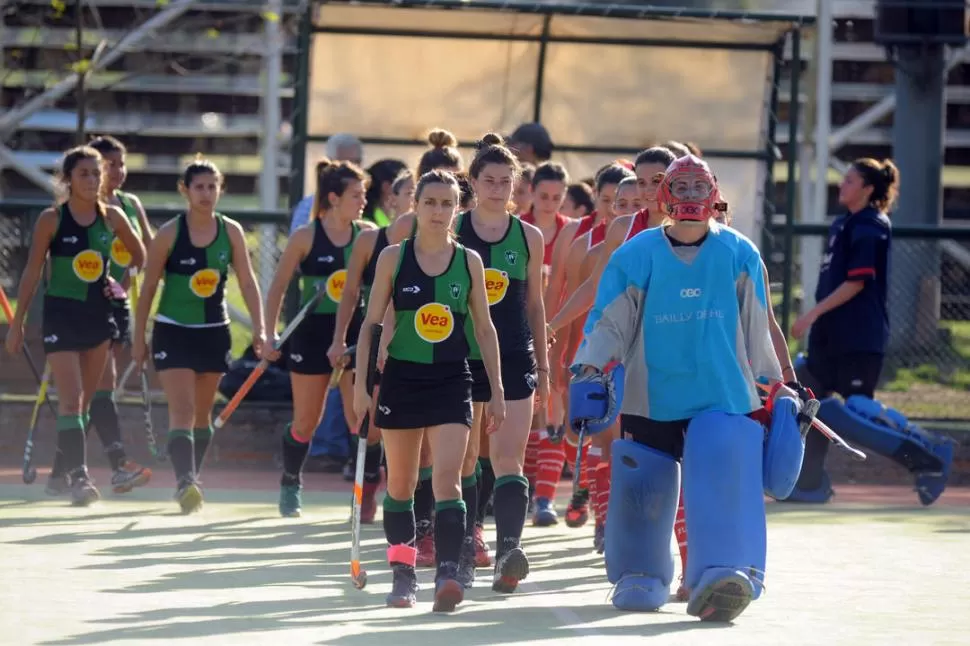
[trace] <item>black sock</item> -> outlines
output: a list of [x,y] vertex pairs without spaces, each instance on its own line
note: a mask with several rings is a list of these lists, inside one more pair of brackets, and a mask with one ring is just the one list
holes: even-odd
[[380,470],[383,453],[381,443],[373,445],[367,446],[365,454],[364,473],[364,482],[373,484],[380,482],[381,475]]
[[465,532],[466,514],[465,503],[461,500],[438,501],[435,506],[436,511],[434,529],[436,560],[438,565],[449,562],[458,564]]
[[796,485],[799,490],[806,491],[815,491],[821,486],[823,477],[825,461],[830,441],[816,429],[810,429],[806,437],[805,452],[801,472]]
[[432,486],[432,467],[427,467],[419,469],[419,480],[418,485],[415,490],[413,507],[418,536],[420,537],[430,533],[432,528],[434,507],[435,503]]
[[126,457],[121,439],[120,425],[114,396],[111,391],[96,391],[90,406],[90,423],[95,427],[112,470],[116,470],[126,461]]
[[465,535],[470,537],[474,535],[474,529],[476,525],[476,515],[473,513],[467,513],[467,510],[477,510],[478,506],[479,490],[479,481],[477,476],[474,472],[471,476],[465,477],[461,479],[462,495],[462,499],[466,512],[466,520]]
[[168,435],[168,442],[167,451],[172,463],[175,475],[178,481],[195,476],[193,437],[191,431],[179,429],[170,429]]
[[57,434],[57,452],[61,459],[61,473],[66,473],[76,477],[83,474],[79,472],[86,467],[86,450],[85,435],[83,429],[83,418],[78,415],[59,415],[56,422]]
[[293,435],[289,424],[285,430],[281,441],[282,451],[283,473],[281,479],[281,486],[302,485],[302,471],[310,450],[310,443],[298,441]]
[[211,443],[213,432],[212,426],[196,428],[193,431],[194,455],[196,475],[201,472],[203,463],[208,449]]
[[478,500],[476,512],[476,520],[479,525],[483,527],[485,519],[487,507],[492,498],[495,482],[495,477],[491,462],[489,458],[479,458],[479,466],[481,470],[479,477]]
[[[386,495],[383,500],[383,524],[385,535],[388,545],[392,548],[389,552],[389,560],[390,564],[399,563],[414,566],[413,551],[416,536],[414,510],[414,503],[413,499],[402,501],[393,499],[390,495]],[[390,556],[395,546],[401,546],[413,548],[407,551],[412,555],[406,557],[395,558]]]
[[527,512],[528,500],[528,480],[522,476],[509,476],[498,477],[495,484],[493,504],[497,537],[496,546],[497,557],[513,548],[518,547]]

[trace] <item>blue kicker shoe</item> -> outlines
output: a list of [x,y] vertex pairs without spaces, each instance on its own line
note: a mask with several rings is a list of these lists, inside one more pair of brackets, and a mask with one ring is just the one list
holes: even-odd
[[938,456],[943,464],[941,472],[929,472],[917,474],[915,490],[917,491],[920,502],[925,506],[933,504],[939,497],[945,489],[954,457],[954,442],[949,438],[941,438],[940,443],[933,447],[933,453]]
[[804,490],[800,489],[796,486],[790,495],[781,502],[809,503],[810,504],[825,504],[833,497],[834,491],[831,486],[831,482],[827,472],[823,472],[823,476],[819,487],[813,490]]

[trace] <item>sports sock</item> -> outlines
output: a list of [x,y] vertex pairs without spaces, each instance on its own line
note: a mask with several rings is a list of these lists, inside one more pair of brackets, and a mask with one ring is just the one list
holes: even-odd
[[479,479],[478,500],[476,517],[476,521],[479,526],[483,526],[485,519],[487,508],[492,498],[494,491],[495,477],[490,458],[484,457],[479,459],[479,465],[481,472]]
[[413,508],[417,532],[419,537],[431,533],[434,507],[435,503],[432,486],[432,467],[424,467],[419,470],[419,481],[414,493]]
[[367,446],[365,451],[364,474],[364,482],[373,484],[380,482],[381,475],[380,470],[383,453],[381,443]]
[[[464,536],[474,536],[474,531],[476,519],[475,513],[468,513],[468,510],[478,510],[479,484],[479,480],[476,473],[461,479],[462,499],[466,511],[465,516],[465,525]],[[436,506],[436,510],[440,510],[440,507]]]
[[200,427],[193,430],[195,468],[197,474],[201,472],[203,463],[208,449],[211,443],[214,431],[210,425],[206,427]]
[[416,553],[414,549],[415,535],[414,500],[410,499],[402,501],[394,499],[388,494],[383,500],[383,526],[387,542],[389,546],[388,559],[391,564],[400,563],[414,567]]
[[683,495],[683,489],[681,489],[674,527],[675,534],[678,544],[681,560],[681,569],[682,575],[686,573],[687,555],[687,534]]
[[465,532],[466,518],[466,509],[464,500],[436,501],[435,508],[435,520],[434,527],[436,558],[438,565],[447,562],[458,564]]
[[537,449],[537,467],[535,491],[536,498],[545,498],[551,501],[554,500],[558,483],[561,478],[565,458],[564,441],[555,441],[548,437],[548,433],[543,431]]
[[78,415],[59,415],[56,422],[57,436],[57,452],[61,459],[61,473],[72,474],[86,465],[86,448],[82,417]]
[[126,459],[121,438],[121,434],[117,408],[112,391],[102,391],[95,392],[90,407],[90,421],[96,429],[112,470],[117,470]]
[[303,467],[310,450],[310,443],[301,441],[292,434],[292,426],[288,425],[285,430],[281,441],[282,451],[283,473],[281,477],[281,486],[301,485]]
[[170,457],[176,478],[180,481],[189,477],[194,477],[195,473],[193,436],[191,431],[186,429],[170,429],[168,435],[168,443],[167,450]]
[[495,485],[493,506],[494,510],[497,540],[496,545],[497,556],[501,555],[513,548],[518,546],[525,521],[528,504],[528,483],[525,477],[517,475],[508,475],[497,478]]

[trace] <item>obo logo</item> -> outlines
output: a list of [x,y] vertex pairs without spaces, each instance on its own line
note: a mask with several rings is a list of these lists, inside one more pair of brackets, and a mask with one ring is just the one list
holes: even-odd
[[680,290],[680,298],[696,298],[702,296],[702,290],[699,288],[686,288]]

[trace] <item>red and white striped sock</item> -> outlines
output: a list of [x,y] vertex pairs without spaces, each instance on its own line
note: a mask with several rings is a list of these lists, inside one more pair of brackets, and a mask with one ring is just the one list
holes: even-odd
[[537,429],[533,429],[530,433],[524,458],[523,473],[526,478],[529,482],[530,488],[534,488],[537,484],[538,460],[538,449],[541,435],[541,431]]
[[556,490],[562,471],[565,458],[565,441],[553,441],[549,438],[547,433],[543,433],[542,437],[538,444],[537,451],[537,461],[538,465],[536,479],[536,487],[535,492],[536,498],[545,498],[551,501],[555,498]]

